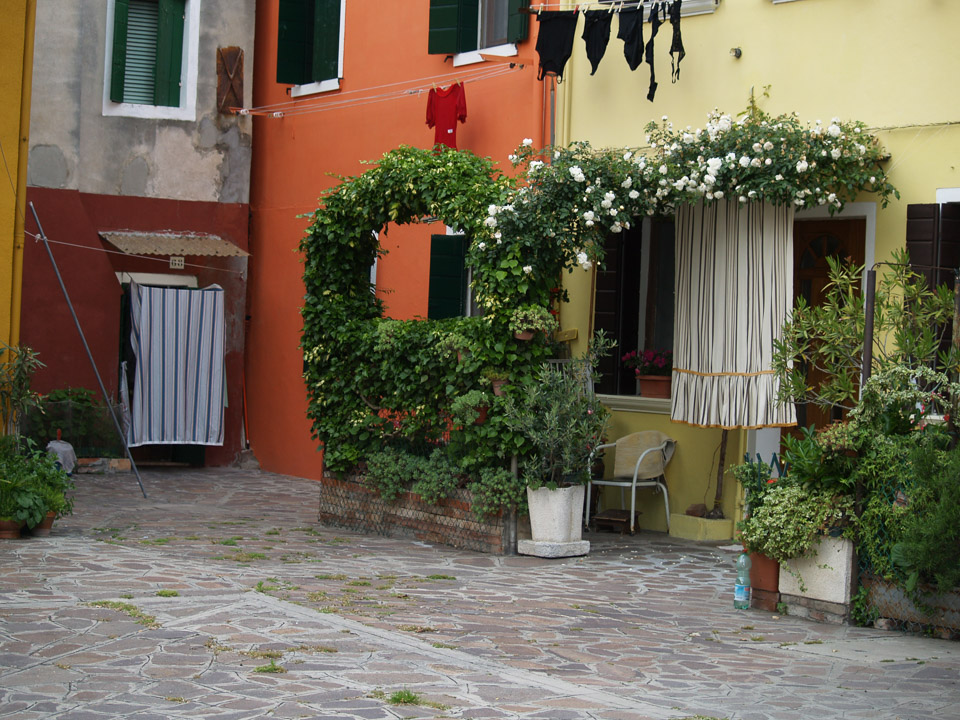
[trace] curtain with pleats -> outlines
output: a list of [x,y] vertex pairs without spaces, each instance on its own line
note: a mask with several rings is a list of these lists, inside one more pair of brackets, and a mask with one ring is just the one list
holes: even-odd
[[792,306],[794,207],[732,201],[679,207],[676,219],[676,287],[673,382],[671,416],[676,421],[704,427],[747,428],[795,425],[794,404],[780,405],[776,402],[777,384],[771,369],[773,345]]
[[131,283],[131,339],[136,360],[128,444],[132,447],[148,444],[183,444],[222,445],[224,437],[224,335],[224,290],[216,284],[202,289],[152,287]]

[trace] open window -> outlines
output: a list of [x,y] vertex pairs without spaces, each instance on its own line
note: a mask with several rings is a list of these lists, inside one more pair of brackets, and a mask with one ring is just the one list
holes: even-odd
[[516,55],[515,44],[526,39],[529,27],[529,14],[525,11],[529,4],[529,0],[430,0],[429,54],[445,54],[454,55],[454,66],[481,60],[478,50],[500,55]]
[[343,55],[342,50],[344,11],[344,0],[280,0],[277,53],[277,82],[296,86],[291,91],[291,96],[296,97],[301,95],[338,89],[342,70]]

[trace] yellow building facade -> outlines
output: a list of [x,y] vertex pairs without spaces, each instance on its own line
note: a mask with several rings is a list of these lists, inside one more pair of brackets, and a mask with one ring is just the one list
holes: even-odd
[[2,156],[0,191],[0,340],[10,345],[18,344],[23,248],[23,222],[25,209],[27,146],[29,131],[29,92],[32,63],[35,0],[5,0],[3,7],[3,21],[0,26],[0,137]]
[[[745,109],[751,97],[769,114],[796,113],[802,122],[829,121],[834,117],[865,122],[890,155],[884,167],[901,197],[882,209],[874,195],[864,194],[833,218],[820,208],[796,213],[794,239],[810,228],[832,228],[801,223],[851,221],[857,250],[868,267],[906,244],[908,207],[960,201],[960,95],[949,90],[960,53],[953,31],[960,22],[960,3],[923,0],[906,5],[888,0],[686,0],[680,26],[685,53],[677,82],[671,82],[671,24],[664,24],[656,37],[654,57],[658,86],[653,102],[648,100],[650,69],[646,63],[631,72],[623,56],[623,42],[617,39],[618,15],[613,13],[611,37],[604,56],[593,76],[581,35],[585,23],[581,16],[572,53],[557,91],[557,144],[586,140],[596,147],[643,148],[646,143],[644,126],[665,116],[678,128],[702,128],[714,108],[735,115]],[[670,534],[713,539],[733,536],[733,521],[741,514],[739,487],[729,474],[725,476],[722,506],[727,523],[710,524],[679,517],[690,504],[703,503],[710,509],[714,498],[721,430],[692,427],[670,421],[670,402],[622,396],[605,398],[614,410],[611,437],[642,429],[658,429],[677,439],[677,452],[666,473],[674,515]],[[572,302],[563,309],[563,327],[579,330],[574,350],[581,350],[594,328],[595,271],[578,272],[564,280]],[[726,466],[740,462],[747,451],[770,453],[779,447],[779,430],[730,431]],[[645,496],[640,525],[645,529],[666,530],[660,498]],[[580,9],[610,9],[610,3],[579,4]],[[644,38],[649,40],[651,24],[644,23]],[[606,500],[616,506],[619,492]]]

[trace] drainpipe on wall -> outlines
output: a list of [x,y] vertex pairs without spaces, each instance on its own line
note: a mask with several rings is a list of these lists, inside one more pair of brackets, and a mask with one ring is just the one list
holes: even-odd
[[36,0],[27,0],[25,16],[19,131],[19,148],[16,185],[11,287],[10,324],[10,335],[7,341],[10,346],[19,345],[20,320],[22,297],[22,277],[25,234],[25,216],[29,146],[30,111],[31,105],[35,23],[36,21]]

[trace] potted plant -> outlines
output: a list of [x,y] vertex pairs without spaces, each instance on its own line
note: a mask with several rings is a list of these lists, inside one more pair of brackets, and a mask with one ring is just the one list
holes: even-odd
[[73,507],[73,498],[67,493],[75,487],[71,479],[58,463],[56,456],[49,452],[35,452],[30,458],[30,470],[37,490],[45,508],[45,515],[35,524],[27,523],[33,535],[48,536],[56,519],[72,513]]
[[584,554],[589,551],[589,543],[581,540],[585,482],[589,481],[591,458],[597,445],[602,444],[609,414],[593,392],[588,381],[593,371],[593,359],[576,359],[562,365],[544,364],[534,382],[524,388],[519,398],[508,397],[505,406],[505,424],[525,439],[529,447],[520,460],[520,476],[526,487],[533,541],[517,546],[520,553],[554,557]]
[[516,339],[526,341],[530,340],[539,332],[549,335],[557,329],[559,325],[552,313],[545,307],[537,305],[521,305],[510,314],[509,327]]
[[625,366],[634,370],[638,385],[638,392],[641,396],[655,398],[670,398],[671,391],[672,357],[672,350],[649,349],[630,351],[622,356],[622,361]]
[[34,459],[20,454],[12,437],[0,437],[0,538],[18,538],[22,527],[26,525],[32,526],[38,524],[46,513],[46,509],[34,469]]
[[470,424],[481,425],[486,421],[492,400],[490,394],[483,390],[473,389],[455,398],[451,404],[450,411],[452,418],[457,422],[465,426]]
[[[777,480],[771,476],[771,466],[761,462],[752,462],[746,457],[744,463],[733,467],[729,471],[741,485],[744,491],[745,502],[744,517],[748,518],[762,507],[766,495],[774,486]],[[753,590],[753,606],[770,611],[774,611],[779,600],[779,562],[763,553],[754,551],[750,553],[751,564],[750,573],[751,586]],[[737,528],[742,530],[742,521]]]
[[510,379],[510,375],[507,371],[496,368],[488,367],[482,373],[485,379],[490,382],[494,395],[499,396],[504,395],[504,387],[508,385]]

